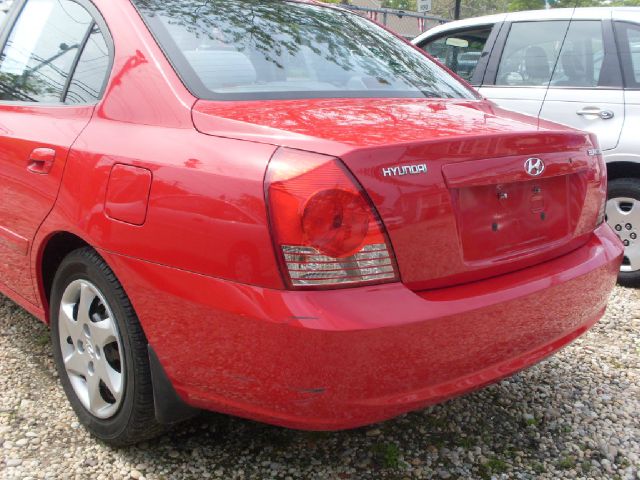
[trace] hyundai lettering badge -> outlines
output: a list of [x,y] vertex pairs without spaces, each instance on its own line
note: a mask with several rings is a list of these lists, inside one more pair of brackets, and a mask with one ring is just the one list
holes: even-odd
[[395,166],[381,169],[384,177],[393,176],[415,175],[422,174],[427,174],[427,164],[420,164],[416,165]]

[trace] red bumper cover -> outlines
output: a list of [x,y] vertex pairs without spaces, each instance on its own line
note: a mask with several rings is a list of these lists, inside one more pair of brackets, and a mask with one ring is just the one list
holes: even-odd
[[211,278],[102,252],[122,279],[150,341],[179,394],[188,404],[294,428],[327,430],[349,428],[382,420],[476,389],[536,363],[587,331],[602,315],[617,276],[623,250],[615,234],[606,225],[599,228],[582,248],[552,261],[495,278],[450,288],[415,293],[401,284],[316,292],[270,290]]

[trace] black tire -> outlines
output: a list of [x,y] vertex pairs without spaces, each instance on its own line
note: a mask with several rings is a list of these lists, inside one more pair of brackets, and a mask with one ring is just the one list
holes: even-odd
[[[113,446],[120,447],[134,444],[154,437],[162,433],[163,429],[156,421],[154,408],[153,391],[146,338],[131,304],[121,285],[111,270],[95,250],[85,247],[72,252],[62,262],[54,278],[50,303],[51,335],[55,362],[63,388],[81,423],[96,437]],[[109,418],[102,419],[95,416],[82,404],[72,385],[64,365],[59,336],[59,312],[63,294],[68,286],[76,280],[86,280],[98,288],[108,304],[115,319],[121,341],[122,354],[124,358],[124,389],[117,411]]]
[[[608,199],[621,198],[631,198],[640,202],[640,179],[632,178],[617,178],[609,182],[608,189]],[[633,271],[620,271],[618,278],[618,283],[623,286],[636,288],[640,286],[640,269]],[[626,229],[619,233],[616,229],[616,225],[611,223],[608,218],[609,224],[619,236],[628,233]],[[640,237],[640,225],[633,225],[634,231],[637,231]],[[628,265],[628,260],[626,257],[622,265]],[[635,246],[640,249],[640,238]]]

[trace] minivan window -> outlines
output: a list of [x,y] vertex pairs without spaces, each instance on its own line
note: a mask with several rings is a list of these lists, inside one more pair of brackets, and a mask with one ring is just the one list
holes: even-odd
[[0,100],[39,102],[60,102],[74,60],[92,21],[91,15],[80,5],[70,0],[28,0],[17,20],[0,57]]
[[604,58],[604,44],[602,32],[602,26],[600,21],[572,21],[558,59],[550,86],[591,87],[598,86]]
[[470,30],[452,32],[433,41],[421,47],[438,60],[467,81],[471,81],[484,48],[493,26],[492,25],[484,27]]
[[297,2],[274,0],[189,0],[168,3],[164,0],[133,0],[188,88],[198,97],[213,100],[269,99],[274,98],[361,97],[476,98],[474,93],[418,51],[375,24],[355,14],[338,9]]
[[539,21],[537,22],[528,22],[514,23],[511,27],[501,58],[495,85],[514,86],[548,86],[568,27],[568,21]]
[[628,28],[629,51],[631,62],[633,69],[634,79],[636,84],[640,84],[640,28],[636,27],[636,28]]
[[640,25],[623,22],[616,22],[616,30],[618,37],[618,46],[621,58],[625,76],[625,86],[633,88],[640,88]]

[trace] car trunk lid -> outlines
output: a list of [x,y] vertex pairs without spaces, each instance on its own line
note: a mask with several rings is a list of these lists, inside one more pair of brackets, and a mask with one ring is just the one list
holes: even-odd
[[[554,258],[583,244],[595,226],[605,195],[604,168],[600,157],[588,154],[593,147],[589,136],[579,132],[543,132],[490,134],[473,138],[431,141],[398,148],[380,148],[366,152],[355,152],[342,158],[370,195],[387,229],[394,248],[403,281],[415,290],[441,287],[480,279],[519,269]],[[528,173],[531,164],[542,169],[538,175]]]
[[[477,101],[392,99],[317,99],[310,100],[259,102],[198,102],[194,109],[194,124],[203,133],[270,143],[332,155],[341,159],[365,189],[379,213],[393,246],[403,283],[415,290],[447,286],[497,275],[549,260],[582,245],[595,226],[605,194],[604,165],[594,140],[587,134],[501,110],[489,102]],[[529,160],[544,163],[544,170],[538,176],[527,173],[525,164]]]

